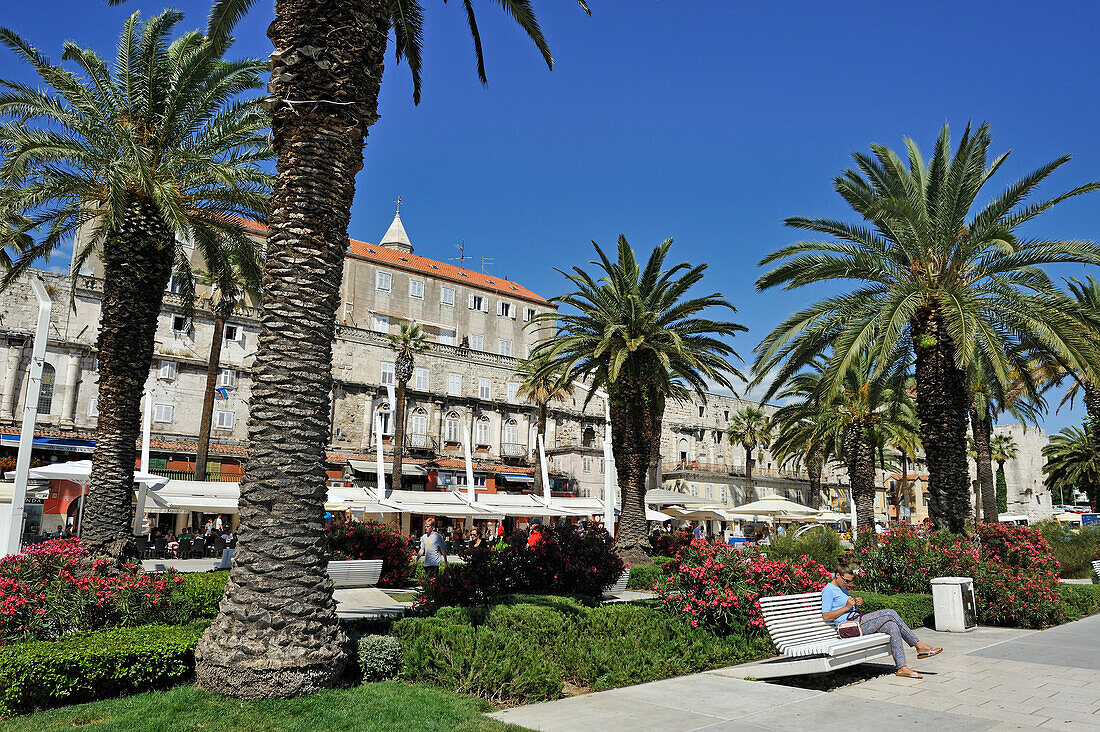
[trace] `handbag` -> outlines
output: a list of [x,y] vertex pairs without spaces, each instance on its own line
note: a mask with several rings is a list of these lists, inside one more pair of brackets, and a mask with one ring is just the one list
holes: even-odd
[[840,638],[853,638],[862,636],[863,632],[860,619],[864,613],[858,612],[853,608],[848,615],[848,619],[841,623],[837,627],[837,633]]

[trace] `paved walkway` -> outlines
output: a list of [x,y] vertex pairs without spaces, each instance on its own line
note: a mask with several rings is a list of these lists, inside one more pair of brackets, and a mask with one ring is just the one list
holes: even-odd
[[[943,732],[969,730],[1100,729],[1100,616],[1093,617],[1045,631],[981,628],[968,634],[949,634],[920,629],[921,640],[946,648],[941,656],[911,664],[926,675],[922,681],[893,677],[890,667],[877,666],[882,675],[829,692],[742,679],[752,671],[741,666],[497,712],[492,717],[532,729],[565,732],[605,728],[647,732],[767,730],[849,732],[853,729],[922,729]],[[861,668],[868,676],[876,670],[871,663]]]

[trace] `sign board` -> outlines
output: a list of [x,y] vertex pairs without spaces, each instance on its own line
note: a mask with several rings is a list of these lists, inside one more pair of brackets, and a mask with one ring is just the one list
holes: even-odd
[[1082,525],[1088,525],[1100,523],[1100,514],[1094,513],[1086,513],[1081,515]]

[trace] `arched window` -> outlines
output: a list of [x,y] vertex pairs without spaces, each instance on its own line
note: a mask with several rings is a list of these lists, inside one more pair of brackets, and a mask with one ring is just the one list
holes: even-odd
[[426,410],[420,407],[415,407],[410,414],[408,431],[410,435],[427,436],[428,416]]
[[381,434],[388,436],[393,434],[393,423],[392,416],[388,402],[381,402],[378,406],[375,412],[376,417],[381,420]]
[[582,439],[582,447],[593,447],[595,442],[595,430],[591,427],[584,428]]
[[55,381],[55,370],[53,366],[44,362],[41,374],[40,389],[38,399],[38,413],[41,415],[47,415],[51,413]]
[[457,443],[461,442],[461,425],[459,416],[456,412],[452,411],[445,416],[444,423],[444,441],[451,443]]
[[679,441],[679,460],[683,463],[687,463],[689,456],[689,451],[688,442],[686,438],[681,438]]
[[513,445],[518,444],[518,422],[514,419],[510,419],[505,423],[504,430],[504,443]]
[[475,422],[475,444],[479,446],[490,446],[490,419],[486,416],[482,416]]

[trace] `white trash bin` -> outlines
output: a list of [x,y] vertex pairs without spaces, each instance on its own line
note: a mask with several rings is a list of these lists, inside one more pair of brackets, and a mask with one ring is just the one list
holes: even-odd
[[976,615],[976,608],[973,579],[968,577],[940,577],[931,579],[936,631],[951,632],[967,632],[977,628]]

